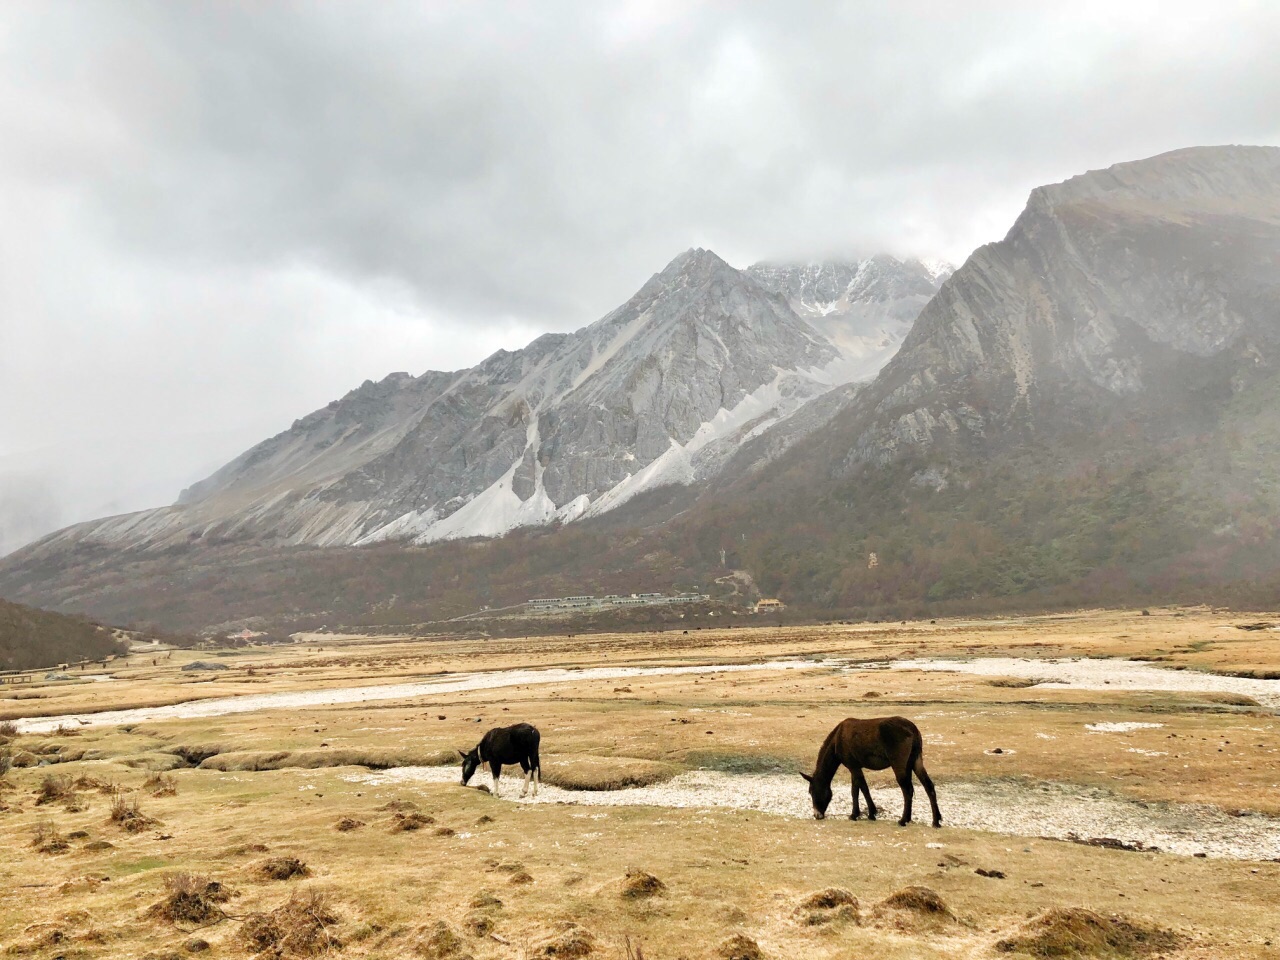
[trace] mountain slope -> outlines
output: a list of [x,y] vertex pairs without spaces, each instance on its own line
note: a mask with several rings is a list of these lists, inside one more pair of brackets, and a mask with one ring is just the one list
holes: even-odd
[[521,351],[500,351],[473,369],[453,373],[399,374],[365,385],[253,449],[185,492],[174,507],[79,525],[36,545],[36,553],[85,542],[159,548],[196,541],[261,541],[328,546],[406,540],[422,543],[461,537],[499,535],[516,528],[608,512],[650,488],[712,475],[747,434],[763,429],[830,387],[840,355],[833,345],[796,316],[784,301],[706,250],[690,250],[673,261],[620,308],[577,333],[544,335]]
[[23,670],[56,666],[60,663],[73,663],[89,659],[98,659],[124,652],[124,648],[110,629],[81,619],[0,600],[0,670]]
[[[763,586],[826,606],[955,601],[1071,590],[1081,599],[1181,591],[1184,598],[1232,595],[1277,582],[1280,460],[1275,444],[1280,407],[1280,149],[1226,147],[1191,149],[1094,172],[1037,190],[1005,239],[979,249],[940,289],[886,368],[831,421],[746,483],[720,494],[700,523],[738,530],[738,559]],[[807,530],[802,548],[794,531]]]

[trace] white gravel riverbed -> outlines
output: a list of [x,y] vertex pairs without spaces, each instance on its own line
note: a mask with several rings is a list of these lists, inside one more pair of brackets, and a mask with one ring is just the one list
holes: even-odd
[[[1176,854],[1247,860],[1280,859],[1280,819],[1256,814],[1233,816],[1213,806],[1131,801],[1099,790],[1063,783],[1032,783],[1016,780],[995,779],[977,782],[966,781],[937,784],[944,825],[1018,836],[1063,839],[1108,838]],[[523,779],[518,767],[507,771],[501,782],[501,800],[526,804],[569,804],[598,807],[645,806],[664,808],[730,808],[804,819],[813,817],[805,782],[796,774],[729,774],[711,771],[690,771],[658,785],[606,791],[574,791],[543,785],[537,798],[518,799]],[[378,786],[460,782],[457,767],[408,767],[343,776],[348,781]],[[901,792],[893,785],[872,788],[881,820],[896,820],[901,812]],[[827,818],[847,818],[851,804],[848,778],[842,774],[834,784],[836,794]],[[923,790],[917,785],[914,803],[915,829],[928,829],[929,805]],[[472,783],[490,784],[489,776],[482,772]]]
[[1224,676],[1192,670],[1173,670],[1148,662],[1123,659],[1091,658],[1040,659],[1001,657],[976,657],[971,659],[912,659],[858,664],[850,669],[881,669],[901,671],[929,671],[962,673],[983,676],[1006,677],[1039,681],[1036,687],[1054,689],[1125,690],[1230,693],[1248,696],[1271,708],[1280,708],[1280,681]]
[[409,683],[331,688],[204,699],[173,705],[15,720],[19,733],[48,733],[62,726],[110,726],[179,719],[205,718],[267,710],[410,699],[428,696],[516,686],[573,683],[594,680],[621,680],[663,675],[737,673],[755,671],[794,670],[837,665],[830,662],[802,659],[787,659],[738,664],[712,664],[642,667],[597,667],[577,669],[520,669],[443,675],[435,679]]

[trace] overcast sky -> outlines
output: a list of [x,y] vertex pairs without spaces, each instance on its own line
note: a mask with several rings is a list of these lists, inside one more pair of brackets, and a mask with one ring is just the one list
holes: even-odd
[[1002,237],[1034,185],[1187,144],[1280,142],[1280,2],[1201,2],[809,3],[455,3],[59,2],[8,0],[0,6],[0,552],[63,523],[172,501],[181,487],[359,383],[397,370],[457,369],[549,330],[573,330],[609,311],[683,248],[707,245],[733,263],[891,252],[963,259],[975,245]]

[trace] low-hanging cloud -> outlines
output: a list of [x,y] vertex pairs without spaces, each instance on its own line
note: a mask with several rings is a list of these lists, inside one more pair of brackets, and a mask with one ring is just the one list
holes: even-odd
[[0,13],[0,335],[0,470],[21,476],[29,523],[0,542],[0,552],[51,524],[157,503],[247,446],[369,377],[469,365],[499,346],[516,347],[541,331],[576,329],[621,301],[680,249],[702,244],[735,262],[890,251],[962,258],[974,245],[1002,236],[1033,185],[1196,142],[1278,142],[1280,63],[1268,49],[1280,30],[1280,8],[1264,3],[949,4],[933,3],[299,4],[13,3]]

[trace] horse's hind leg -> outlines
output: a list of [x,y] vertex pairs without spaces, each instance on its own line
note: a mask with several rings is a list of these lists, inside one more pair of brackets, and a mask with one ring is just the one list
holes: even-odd
[[499,794],[499,782],[502,764],[493,762],[490,765],[492,780],[492,787],[491,792],[496,798]]
[[520,797],[523,798],[527,795],[532,775],[531,771],[532,769],[528,758],[521,758],[520,765],[524,774],[524,781]]
[[536,751],[531,758],[531,764],[533,780],[533,797],[537,796],[540,783],[540,758]]
[[912,820],[912,812],[914,788],[912,781],[912,768],[904,764],[900,770],[895,767],[895,774],[903,795],[903,813],[901,818],[898,822],[900,826],[906,826]]
[[934,785],[924,766],[922,757],[917,757],[914,766],[914,773],[921,782],[929,799],[933,820],[932,826],[936,828],[941,826],[942,818],[936,796]]

